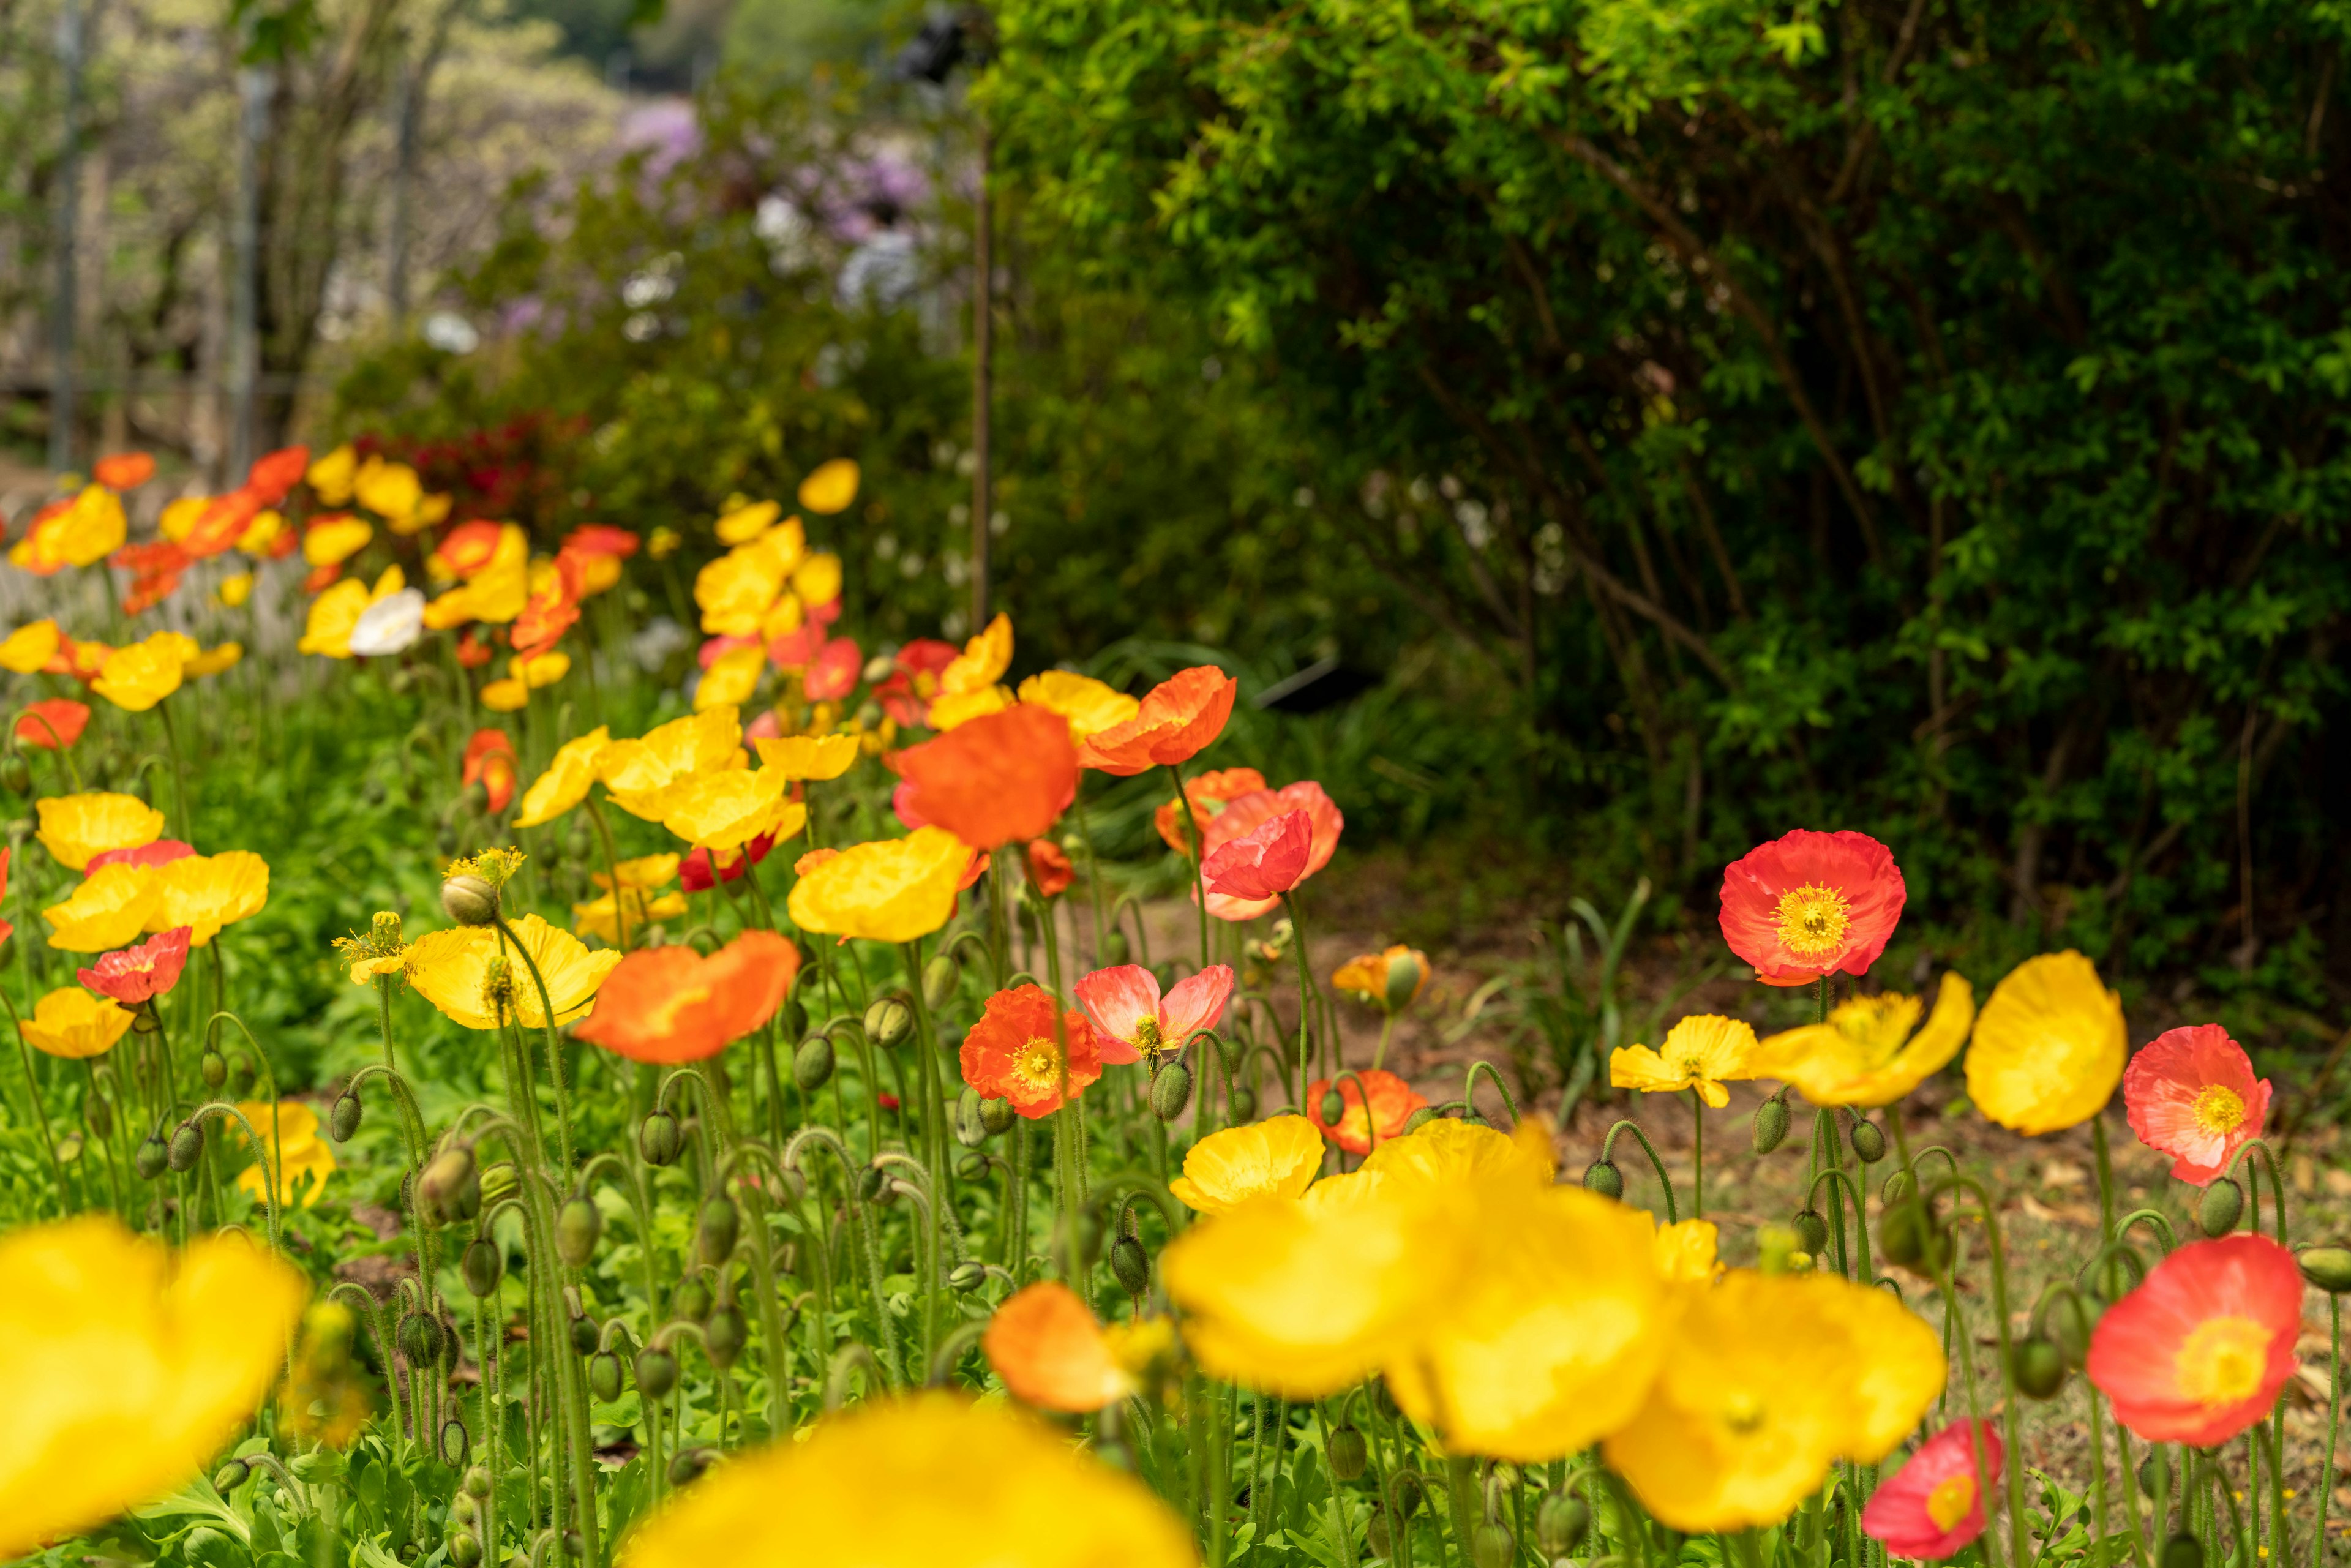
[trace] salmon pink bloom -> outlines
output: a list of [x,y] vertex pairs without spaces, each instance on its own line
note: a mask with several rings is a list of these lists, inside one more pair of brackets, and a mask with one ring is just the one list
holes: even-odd
[[101,956],[93,967],[78,969],[78,978],[85,988],[131,1008],[172,990],[182,975],[190,948],[193,927],[181,925],[154,936],[143,944]]
[[771,832],[752,837],[739,852],[720,852],[728,857],[715,863],[712,851],[699,846],[683,858],[678,868],[682,889],[688,893],[708,891],[721,882],[737,882],[750,867],[763,861],[770,852],[776,840]]
[[1310,817],[1302,810],[1274,816],[1249,833],[1220,847],[1203,862],[1202,878],[1210,894],[1250,901],[1277,899],[1301,880],[1312,847],[1313,832]]
[[84,868],[86,874],[93,874],[106,866],[119,863],[140,868],[158,867],[195,854],[192,845],[180,841],[158,840],[143,845],[104,851],[91,855]]
[[575,1026],[574,1034],[632,1061],[666,1064],[705,1060],[764,1025],[780,1008],[798,972],[801,958],[794,944],[770,930],[747,931],[705,957],[685,943],[631,952],[604,978],[589,1016]]
[[485,727],[476,730],[467,744],[463,759],[462,784],[469,787],[479,780],[486,791],[488,810],[493,815],[504,810],[513,795],[517,779],[516,753],[511,739],[502,729]]
[[2124,1073],[2123,1083],[2129,1124],[2145,1145],[2175,1157],[2172,1176],[2201,1187],[2224,1173],[2240,1147],[2261,1134],[2273,1090],[2269,1080],[2256,1080],[2247,1052],[2218,1024],[2168,1030],[2136,1054]]
[[[1202,772],[1185,782],[1184,796],[1194,828],[1204,830],[1233,799],[1269,788],[1260,771],[1249,767]],[[1155,811],[1155,827],[1170,849],[1180,854],[1189,854],[1186,833],[1178,820],[1179,803],[1170,800]]]
[[1058,1040],[1056,1011],[1051,997],[1035,984],[1027,984],[993,995],[961,1044],[959,1060],[963,1080],[985,1098],[1007,1100],[1019,1115],[1033,1120],[1050,1113],[1101,1078],[1102,1060],[1096,1037],[1082,1013],[1071,1009],[1060,1014]]
[[[1951,1423],[1920,1447],[1896,1474],[1880,1483],[1864,1511],[1861,1523],[1865,1533],[1885,1544],[1890,1555],[1920,1559],[1946,1559],[1979,1538],[1985,1526],[1985,1497],[2001,1478],[2004,1448],[1992,1422],[1987,1421]],[[1980,1440],[1983,1456],[1980,1467],[1976,1451]]]
[[1075,799],[1079,768],[1065,720],[1050,710],[1016,706],[973,719],[944,736],[897,754],[896,768],[912,789],[902,805],[927,822],[946,828],[975,849],[987,850],[1042,836]]
[[[1323,1099],[1335,1087],[1331,1079],[1317,1080],[1307,1087],[1304,1110],[1324,1136],[1350,1153],[1366,1155],[1374,1148],[1374,1130],[1380,1144],[1402,1135],[1410,1115],[1427,1105],[1427,1101],[1396,1075],[1378,1068],[1352,1074],[1335,1084],[1343,1109],[1335,1123],[1323,1119]],[[1367,1116],[1364,1106],[1364,1090],[1369,1091],[1372,1116]]]
[[[1345,818],[1318,784],[1310,780],[1292,783],[1279,790],[1261,790],[1233,798],[1201,831],[1204,881],[1207,862],[1226,846],[1250,834],[1275,817],[1292,812],[1304,811],[1311,829],[1311,841],[1303,867],[1290,885],[1309,879],[1330,862],[1343,830]],[[1280,904],[1278,897],[1248,898],[1217,890],[1212,883],[1207,888],[1206,908],[1211,916],[1235,922],[1252,919],[1271,912]]]
[[2225,1442],[2267,1416],[2297,1365],[2294,1353],[2304,1287],[2299,1266],[2287,1248],[2254,1232],[2184,1244],[2168,1256],[2101,1318],[2093,1333],[2085,1368],[2088,1380],[2110,1399],[2116,1419],[2148,1442],[2176,1441],[2204,1448]]
[[1863,976],[1883,950],[1899,919],[1905,898],[1904,881],[1888,848],[1866,835],[1850,831],[1829,833],[1798,830],[1755,849],[1726,869],[1720,894],[1720,930],[1731,950],[1755,968],[1758,980],[1776,986],[1797,986],[1836,972]]
[[1043,898],[1051,899],[1065,892],[1074,880],[1074,868],[1068,855],[1050,840],[1040,839],[1030,841],[1026,849],[1026,867],[1030,883]]
[[16,740],[20,744],[53,750],[74,745],[83,732],[91,712],[87,705],[66,698],[50,698],[29,704],[16,723]]
[[1081,744],[1081,764],[1120,777],[1133,776],[1155,766],[1175,766],[1189,759],[1218,738],[1228,720],[1237,692],[1237,681],[1214,665],[1203,665],[1183,670],[1143,696],[1134,717],[1087,737]]
[[862,669],[862,656],[857,644],[852,638],[842,637],[826,640],[808,667],[802,682],[805,694],[812,701],[836,701],[854,691]]
[[1123,965],[1094,971],[1075,983],[1074,995],[1100,1034],[1102,1060],[1113,1064],[1133,1063],[1145,1055],[1183,1049],[1196,1030],[1215,1028],[1221,1019],[1235,986],[1235,973],[1229,966],[1215,965],[1178,982],[1163,997],[1155,976],[1139,965]]

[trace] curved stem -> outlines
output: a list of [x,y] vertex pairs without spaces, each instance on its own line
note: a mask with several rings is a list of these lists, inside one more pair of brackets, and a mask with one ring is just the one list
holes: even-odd
[[1678,1216],[1673,1186],[1656,1152],[1638,1124],[1629,1120],[1620,1120],[1610,1128],[1604,1136],[1601,1156],[1603,1161],[1611,1161],[1614,1141],[1620,1133],[1628,1132],[1635,1138],[1649,1159],[1659,1181],[1666,1201],[1668,1223],[1677,1223]]

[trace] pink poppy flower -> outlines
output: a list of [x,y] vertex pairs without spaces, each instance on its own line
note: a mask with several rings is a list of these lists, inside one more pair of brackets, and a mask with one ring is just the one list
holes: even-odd
[[857,643],[842,636],[826,641],[803,676],[805,695],[812,701],[829,701],[844,697],[855,690],[864,664]]
[[2216,1023],[2169,1030],[2137,1052],[2125,1070],[2123,1084],[2129,1124],[2145,1145],[2175,1158],[2172,1176],[2201,1187],[2224,1173],[2240,1147],[2261,1134],[2273,1091],[2269,1080],[2256,1080],[2248,1054]]
[[101,852],[91,856],[85,869],[85,875],[93,874],[107,865],[125,864],[144,868],[155,867],[195,854],[192,845],[180,841],[160,840],[141,846]]
[[1205,859],[1201,874],[1209,893],[1249,902],[1276,901],[1302,880],[1312,848],[1313,831],[1309,815],[1301,810],[1271,818],[1251,831],[1221,846]]
[[[1960,1421],[1948,1426],[1920,1447],[1897,1473],[1880,1483],[1862,1514],[1863,1530],[1896,1556],[1926,1559],[1948,1558],[1979,1538],[1985,1526],[1985,1496],[2000,1479],[2003,1462],[2003,1447],[1991,1421]],[[1979,1470],[1975,1445],[1980,1433],[1988,1474]]]
[[78,977],[84,988],[128,1007],[134,1007],[172,990],[181,977],[189,953],[193,928],[183,925],[163,932],[137,946],[101,956],[94,967],[78,969]]
[[2085,1369],[2089,1381],[2109,1398],[2116,1420],[2144,1440],[2209,1448],[2226,1442],[2268,1416],[2294,1372],[2304,1282],[2294,1254],[2274,1240],[2252,1232],[2182,1245],[2155,1266],[2141,1282],[2106,1311],[2094,1330]]
[[1182,1048],[1196,1030],[1217,1027],[1235,988],[1235,973],[1229,966],[1214,965],[1176,984],[1163,997],[1156,977],[1142,966],[1124,965],[1094,971],[1075,983],[1074,997],[1098,1032],[1102,1059],[1110,1063],[1133,1063],[1145,1054]]
[[[1318,783],[1309,780],[1237,796],[1203,827],[1201,852],[1204,862],[1228,844],[1250,834],[1271,819],[1290,812],[1304,811],[1311,828],[1311,841],[1304,864],[1292,884],[1308,880],[1324,867],[1333,855],[1344,826],[1344,817]],[[1279,897],[1248,898],[1219,890],[1211,883],[1205,889],[1207,913],[1217,918],[1236,922],[1257,918],[1277,908]]]

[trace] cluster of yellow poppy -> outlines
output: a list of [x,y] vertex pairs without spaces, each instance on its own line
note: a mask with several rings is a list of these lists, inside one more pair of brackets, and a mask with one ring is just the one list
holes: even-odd
[[92,690],[122,711],[145,712],[179,689],[185,680],[216,674],[235,665],[243,656],[242,644],[230,641],[205,650],[185,633],[159,630],[138,643],[117,648],[98,643],[70,643],[54,620],[44,619],[24,624],[0,642],[0,669],[28,675],[68,664],[72,673],[88,677]]
[[[99,953],[126,946],[141,935],[190,926],[192,946],[209,945],[221,927],[256,914],[267,902],[269,868],[259,855],[242,850],[210,855],[187,853],[152,864],[135,860],[113,861],[90,873],[67,900],[42,912],[52,929],[49,946],[71,952]],[[38,800],[38,838],[62,866],[79,871],[102,853],[150,846],[161,837],[166,821],[162,812],[132,796],[92,792]]]

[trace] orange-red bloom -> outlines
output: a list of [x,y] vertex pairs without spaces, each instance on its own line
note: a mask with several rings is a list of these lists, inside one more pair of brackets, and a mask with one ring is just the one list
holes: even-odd
[[1768,985],[1799,986],[1836,971],[1862,976],[1877,958],[1899,920],[1906,886],[1888,848],[1866,835],[1851,831],[1829,833],[1798,830],[1755,849],[1726,869],[1720,894],[1720,927],[1727,943]]
[[580,601],[583,593],[587,557],[568,552],[559,555],[545,584],[529,597],[508,630],[511,643],[517,655],[527,657],[551,648],[580,618]]
[[824,641],[808,665],[803,679],[804,693],[811,701],[832,701],[845,696],[854,690],[862,669],[862,656],[857,643],[848,637],[840,637]]
[[[1184,793],[1193,827],[1204,830],[1231,800],[1268,789],[1266,780],[1258,769],[1247,767],[1202,772],[1185,782]],[[1178,820],[1179,802],[1171,800],[1155,810],[1154,821],[1156,831],[1172,850],[1182,855],[1188,852],[1185,831]]]
[[501,729],[485,727],[476,730],[467,744],[463,761],[462,783],[467,787],[481,781],[486,792],[488,810],[493,814],[503,811],[514,794],[517,778],[517,758],[510,737]]
[[1057,845],[1042,838],[1030,841],[1026,849],[1026,865],[1031,885],[1046,899],[1057,897],[1070,887],[1074,880],[1074,869],[1069,856]]
[[495,558],[503,536],[500,523],[476,518],[459,525],[443,538],[433,554],[451,574],[460,579],[469,579],[489,566]]
[[1278,900],[1301,879],[1313,844],[1312,822],[1305,811],[1298,810],[1270,819],[1249,833],[1222,845],[1203,862],[1202,878],[1209,894],[1250,902]]
[[90,856],[84,869],[86,875],[93,875],[106,866],[120,863],[142,868],[158,867],[195,854],[193,846],[182,841],[159,840],[141,845],[100,852]]
[[158,540],[119,548],[109,559],[110,564],[131,570],[134,578],[122,603],[125,614],[136,616],[169,597],[179,586],[191,557],[179,542]]
[[163,932],[137,946],[101,956],[93,967],[78,969],[78,978],[84,988],[130,1008],[172,990],[181,977],[190,949],[193,926],[181,925]]
[[[1984,1500],[2002,1473],[2003,1446],[1992,1421],[1962,1421],[1950,1424],[1924,1443],[1897,1473],[1880,1483],[1862,1513],[1862,1529],[1895,1556],[1929,1560],[1949,1557],[1980,1537],[1985,1525]],[[1984,1465],[1978,1467],[1977,1442],[1980,1441]]]
[[479,668],[488,664],[495,656],[495,647],[487,641],[476,636],[475,631],[470,628],[461,634],[455,654],[462,667],[469,669]]
[[1213,665],[1183,670],[1143,696],[1135,717],[1089,736],[1081,744],[1081,764],[1118,776],[1132,776],[1155,766],[1176,765],[1189,759],[1217,738],[1228,720],[1238,683]]
[[134,452],[112,455],[97,460],[92,474],[99,484],[117,492],[126,491],[145,483],[155,473],[155,462],[151,455]]
[[2201,1448],[2222,1443],[2266,1417],[2293,1373],[2304,1282],[2294,1255],[2278,1243],[2254,1232],[2183,1245],[2158,1264],[2141,1283],[2106,1312],[2095,1329],[2085,1367],[2089,1380],[2111,1400],[2116,1416],[2128,1429],[2149,1442],[2176,1441]]
[[[1101,1055],[1093,1031],[1081,1012],[1070,1009],[1060,1017],[1061,1039],[1057,1040],[1054,1003],[1045,991],[1032,983],[994,994],[961,1044],[959,1060],[963,1080],[985,1098],[1008,1100],[1020,1116],[1035,1120],[1056,1110],[1102,1077]],[[1066,1064],[1061,1041],[1067,1043]]]
[[1394,1073],[1374,1068],[1340,1080],[1335,1085],[1343,1104],[1342,1113],[1335,1123],[1323,1120],[1323,1099],[1335,1086],[1331,1079],[1319,1080],[1309,1085],[1305,1095],[1307,1114],[1324,1136],[1348,1152],[1363,1155],[1372,1152],[1374,1123],[1365,1113],[1364,1090],[1368,1089],[1380,1144],[1401,1135],[1411,1114],[1428,1104],[1426,1099]]
[[[1204,872],[1206,862],[1226,846],[1250,835],[1274,818],[1291,812],[1304,811],[1312,831],[1304,865],[1290,885],[1304,882],[1329,863],[1344,829],[1344,816],[1318,784],[1311,780],[1293,783],[1279,790],[1262,790],[1234,798],[1202,831]],[[1277,908],[1279,897],[1243,897],[1217,891],[1210,881],[1207,894],[1207,912],[1217,918],[1236,922],[1256,918]]]
[[771,931],[755,929],[745,932],[705,958],[690,946],[678,945],[632,952],[605,977],[590,1015],[574,1027],[578,1036],[634,1061],[665,1064],[704,1060],[764,1025],[781,1006],[798,972],[801,957],[793,943]]
[[2219,1024],[2169,1030],[2136,1054],[2125,1071],[2123,1084],[2129,1123],[2135,1134],[2149,1147],[2174,1157],[2173,1176],[2203,1187],[2225,1172],[2239,1148],[2261,1134],[2273,1091],[2269,1080],[2256,1080],[2249,1056]]
[[50,698],[29,704],[16,722],[15,733],[17,743],[52,750],[74,745],[86,727],[91,711],[87,705],[66,698]]
[[935,639],[914,639],[901,647],[893,658],[894,673],[874,687],[873,695],[883,705],[887,714],[904,728],[925,725],[930,705],[937,694],[939,674],[960,655],[956,646]]
[[946,828],[975,849],[993,851],[1009,842],[1038,838],[1047,832],[1075,797],[1079,767],[1064,718],[1050,711],[1023,705],[970,720],[938,738],[897,754],[896,768],[909,787],[904,804],[920,821]]
[[258,497],[263,507],[274,507],[280,503],[308,471],[309,461],[308,447],[298,445],[271,452],[256,459],[248,469],[245,486]]
[[1131,1363],[1147,1362],[1156,1351],[1174,1349],[1173,1326],[1164,1318],[1124,1323],[1105,1331],[1083,1301],[1065,1284],[1050,1281],[1030,1285],[1008,1299],[991,1316],[981,1345],[988,1360],[1013,1397],[1038,1408],[1071,1413],[1096,1412],[1137,1392],[1139,1385]]

